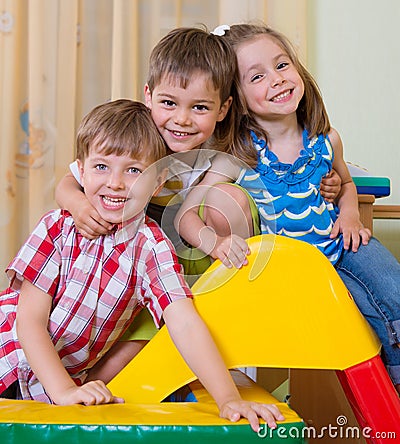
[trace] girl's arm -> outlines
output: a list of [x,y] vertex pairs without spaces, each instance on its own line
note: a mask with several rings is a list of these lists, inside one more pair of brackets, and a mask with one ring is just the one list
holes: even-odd
[[[174,224],[177,231],[190,245],[200,249],[208,255],[216,259],[220,259],[225,266],[230,267],[233,265],[238,268],[247,263],[246,255],[249,254],[248,246],[244,239],[234,234],[227,236],[220,236],[213,227],[208,225],[199,217],[199,208],[209,190],[218,183],[225,182],[231,182],[237,178],[241,168],[236,164],[230,161],[230,156],[220,155],[213,160],[212,166],[199,184],[192,189],[181,206],[175,218]],[[230,215],[226,215],[228,220]]]
[[34,373],[52,400],[57,404],[66,405],[82,403],[88,405],[115,402],[121,402],[121,398],[115,398],[102,381],[94,381],[79,387],[74,382],[64,367],[52,342],[47,329],[51,306],[51,297],[28,281],[23,279],[17,310],[16,325],[19,342]]
[[93,239],[101,235],[109,234],[113,227],[113,225],[101,218],[96,209],[90,204],[85,195],[81,186],[71,173],[67,173],[60,181],[56,188],[55,193],[56,202],[60,207],[70,212],[73,218],[78,231],[85,237],[89,239]]
[[360,220],[358,205],[357,191],[346,164],[343,157],[343,145],[340,137],[336,130],[332,129],[329,135],[334,152],[334,158],[333,167],[339,175],[342,181],[341,190],[337,198],[337,202],[340,212],[331,234],[331,238],[336,237],[339,233],[343,233],[344,248],[348,250],[351,246],[352,251],[356,252],[360,244],[360,238],[363,245],[368,244],[371,234],[369,229],[364,228]]
[[276,428],[276,420],[283,420],[284,418],[276,406],[247,401],[242,399],[230,375],[209,331],[196,310],[191,299],[182,299],[174,302],[165,309],[163,316],[169,332],[174,343],[186,362],[216,402],[220,411],[220,416],[235,422],[244,417],[248,419],[253,430],[257,432],[259,428],[259,417],[263,418],[271,428]]

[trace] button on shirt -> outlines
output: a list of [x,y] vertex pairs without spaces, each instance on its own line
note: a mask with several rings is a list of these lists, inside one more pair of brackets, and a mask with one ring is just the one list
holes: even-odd
[[163,311],[173,301],[191,296],[191,292],[181,273],[181,268],[171,243],[156,223],[141,214],[134,219],[118,227],[115,233],[92,240],[85,239],[77,232],[72,218],[68,212],[55,209],[44,216],[7,269],[11,287],[0,294],[0,393],[18,378],[23,398],[51,402],[40,383],[33,374],[17,339],[15,324],[16,309],[22,280],[26,279],[53,298],[48,327],[49,334],[65,368],[78,384],[82,383],[88,370],[100,359],[130,324],[142,307],[147,306],[155,322],[159,326]]

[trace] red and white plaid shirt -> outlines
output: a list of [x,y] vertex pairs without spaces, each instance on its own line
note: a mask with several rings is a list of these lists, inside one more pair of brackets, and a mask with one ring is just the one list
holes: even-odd
[[0,393],[18,379],[23,399],[33,399],[47,402],[51,401],[30,368],[16,335],[15,319],[21,280],[26,279],[53,298],[52,307],[48,325],[49,334],[64,366],[77,383],[81,383],[85,378],[87,370],[93,366],[122,334],[143,306],[147,306],[158,326],[164,309],[175,300],[190,297],[191,292],[183,277],[173,246],[156,223],[146,218],[141,214],[132,221],[118,228],[114,234],[100,237],[94,240],[87,240],[77,232],[72,218],[68,212],[55,209],[44,216],[7,269],[10,280],[10,287],[0,295]]

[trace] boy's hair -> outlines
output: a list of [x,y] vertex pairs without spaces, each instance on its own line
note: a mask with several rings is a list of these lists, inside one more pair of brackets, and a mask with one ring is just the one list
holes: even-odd
[[104,154],[127,155],[135,159],[142,159],[155,162],[163,158],[166,154],[166,148],[165,143],[151,117],[150,110],[142,103],[126,99],[120,99],[95,106],[82,120],[77,131],[77,158],[82,161],[87,157],[94,144]]
[[[262,23],[254,23],[248,23],[231,25],[229,30],[226,31],[222,38],[228,42],[236,52],[238,46],[245,42],[251,41],[262,35],[266,35],[272,38],[276,43],[287,54],[297,70],[304,84],[304,94],[299,104],[297,111],[297,118],[300,125],[308,131],[311,138],[319,134],[328,134],[330,127],[329,118],[317,83],[309,72],[300,61],[295,49],[286,36]],[[256,162],[256,154],[252,146],[249,130],[253,130],[257,134],[268,140],[265,132],[257,123],[252,114],[247,108],[245,104],[245,99],[242,94],[240,88],[240,83],[239,74],[237,71],[235,79],[235,85],[238,90],[238,95],[241,101],[244,112],[240,121],[240,129],[236,134],[233,154],[249,164],[250,166],[254,166]]]
[[185,89],[194,75],[199,72],[208,75],[215,89],[219,91],[221,105],[232,95],[233,102],[225,118],[221,122],[217,122],[214,134],[207,147],[216,149],[225,150],[230,146],[233,135],[233,129],[234,119],[239,110],[236,109],[239,103],[236,97],[236,89],[232,87],[236,68],[236,55],[231,46],[220,37],[209,32],[205,26],[203,28],[189,27],[176,28],[163,37],[153,49],[149,61],[149,69],[147,83],[151,93],[162,80],[166,80]]

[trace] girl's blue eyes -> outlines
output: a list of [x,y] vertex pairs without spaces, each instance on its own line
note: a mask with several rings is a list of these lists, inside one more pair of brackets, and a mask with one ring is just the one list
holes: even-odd
[[251,78],[251,82],[253,82],[263,77],[260,73],[259,75],[256,75]]
[[[290,63],[288,62],[281,62],[276,65],[276,70],[281,70],[289,66]],[[253,82],[254,82],[264,77],[265,77],[266,74],[264,73],[260,74],[257,74],[251,77],[250,81]]]

